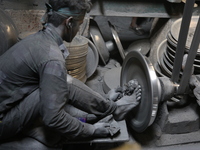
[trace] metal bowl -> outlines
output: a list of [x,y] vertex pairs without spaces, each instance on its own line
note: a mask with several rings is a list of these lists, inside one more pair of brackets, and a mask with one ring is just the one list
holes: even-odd
[[0,10],[0,42],[1,40],[0,45],[0,55],[1,55],[12,46],[16,43],[17,43],[18,33],[18,31],[14,23],[10,17],[11,16],[8,16],[1,8]]

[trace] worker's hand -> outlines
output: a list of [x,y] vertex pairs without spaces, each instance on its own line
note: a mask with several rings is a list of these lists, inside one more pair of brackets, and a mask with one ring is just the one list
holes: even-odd
[[141,87],[142,86],[138,85],[132,94],[133,95],[127,96],[123,96],[120,100],[116,101],[117,107],[113,114],[114,119],[118,121],[120,121],[124,119],[125,119],[125,118],[129,112],[139,104],[141,99]]
[[121,98],[123,95],[123,88],[121,87],[119,87],[117,88],[112,89],[108,92],[107,97],[108,99],[114,101],[114,102]]
[[108,129],[109,126],[110,128],[110,124],[108,123],[96,123],[94,124],[95,130],[93,136],[96,137],[107,137],[111,134],[110,133]]

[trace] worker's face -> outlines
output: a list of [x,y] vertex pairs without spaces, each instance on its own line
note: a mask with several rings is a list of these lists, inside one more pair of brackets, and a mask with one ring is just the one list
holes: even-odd
[[70,27],[67,27],[67,30],[65,34],[64,35],[64,40],[67,42],[71,42],[76,35],[79,30],[80,26],[83,22],[84,20],[84,16],[80,17],[78,19],[76,18],[74,18],[70,20],[70,25],[71,23]]

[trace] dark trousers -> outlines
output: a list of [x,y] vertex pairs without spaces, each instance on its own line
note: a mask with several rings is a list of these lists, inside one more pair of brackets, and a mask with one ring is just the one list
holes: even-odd
[[[2,120],[0,124],[0,141],[7,139],[16,135],[20,133],[24,133],[25,135],[30,136],[38,140],[47,145],[54,145],[60,141],[61,136],[54,131],[44,126],[42,126],[42,122],[40,122],[40,116],[39,112],[40,106],[40,97],[39,88],[29,95],[13,108],[4,115]],[[68,81],[69,95],[68,99],[70,104],[67,104],[65,108],[64,108],[66,112],[77,118],[86,117],[95,118],[97,116],[99,119],[103,117],[112,113],[113,111],[112,103],[91,89],[80,81],[71,77],[68,77]]]

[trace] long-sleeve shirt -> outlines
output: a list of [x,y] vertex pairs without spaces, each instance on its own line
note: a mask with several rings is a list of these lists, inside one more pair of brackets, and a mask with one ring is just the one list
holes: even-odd
[[[69,138],[80,137],[87,137],[92,135],[94,131],[94,126],[89,124],[80,122],[80,121],[64,111],[63,107],[69,102],[68,96],[69,92],[68,90],[66,76],[67,78],[67,73],[65,65],[65,60],[68,52],[65,46],[64,46],[62,38],[60,37],[54,29],[53,25],[48,25],[47,28],[40,31],[24,39],[16,44],[2,55],[0,57],[0,114],[4,113],[9,110],[13,108],[16,104],[24,99],[24,98],[35,90],[39,88],[40,92],[40,114],[42,117],[44,123],[49,127],[55,130]],[[115,104],[111,102],[106,102],[102,104],[105,113],[109,108],[108,114],[112,113],[116,108]]]

